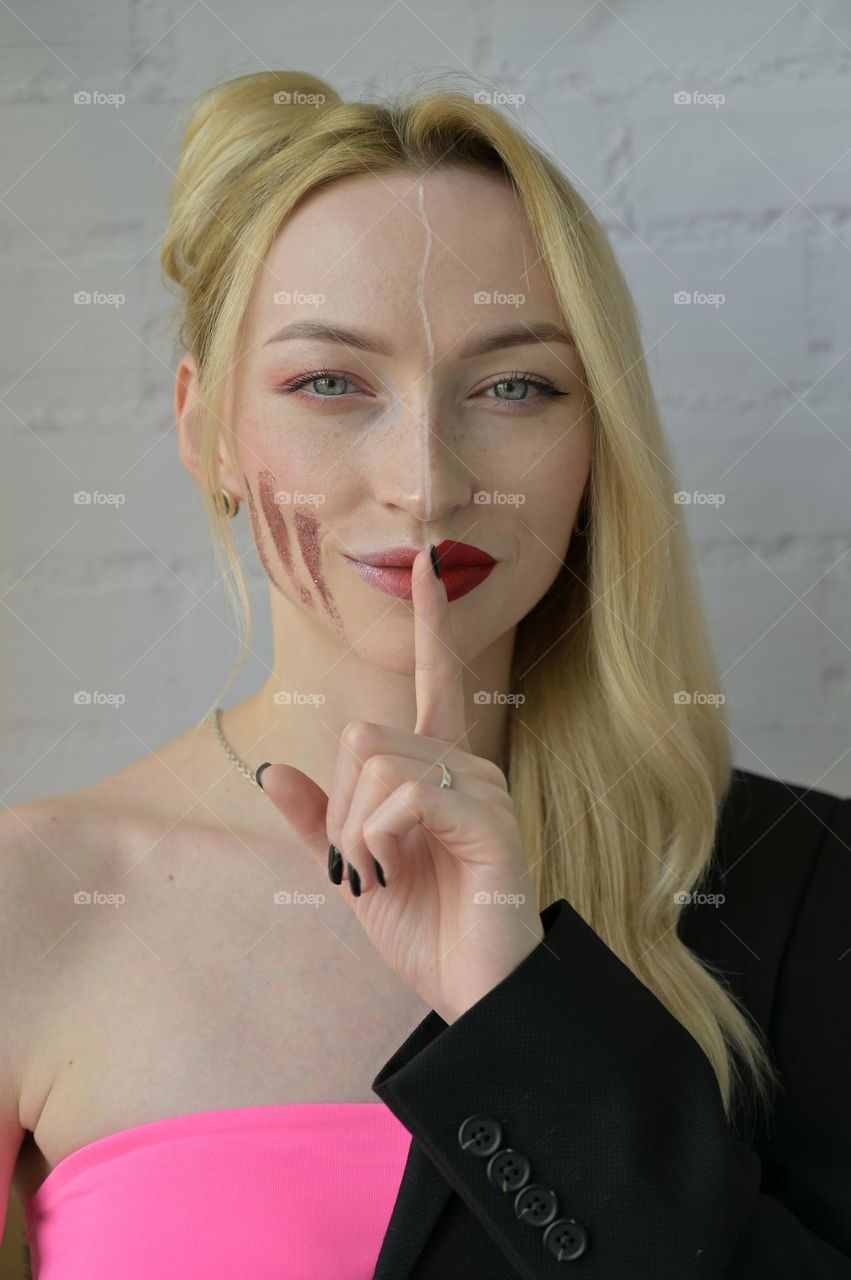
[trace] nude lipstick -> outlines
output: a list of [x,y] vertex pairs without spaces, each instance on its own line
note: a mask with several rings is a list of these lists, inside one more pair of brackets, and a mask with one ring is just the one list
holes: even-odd
[[[396,546],[345,557],[364,580],[385,593],[404,599],[411,599],[412,564],[420,548],[408,546]],[[480,548],[461,542],[443,540],[436,548],[440,563],[441,579],[450,602],[467,594],[485,580],[497,563],[496,559]]]

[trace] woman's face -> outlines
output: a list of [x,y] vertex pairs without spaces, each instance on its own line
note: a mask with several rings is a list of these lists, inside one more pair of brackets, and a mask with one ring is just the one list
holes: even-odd
[[[411,601],[404,570],[371,573],[357,557],[403,546],[415,553],[428,541],[466,543],[496,561],[489,572],[444,569],[458,649],[467,662],[516,625],[549,588],[564,558],[591,462],[591,416],[578,354],[557,332],[563,330],[557,302],[520,208],[499,176],[455,168],[414,176],[402,173],[348,177],[309,195],[288,220],[271,248],[246,313],[240,355],[232,371],[226,402],[232,428],[222,481],[245,501],[261,561],[275,590],[360,655],[399,673],[413,671]],[[349,330],[343,342],[307,330],[306,325]]]

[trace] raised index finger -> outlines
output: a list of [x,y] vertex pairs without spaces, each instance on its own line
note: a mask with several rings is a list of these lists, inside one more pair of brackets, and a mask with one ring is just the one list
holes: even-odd
[[428,547],[418,553],[412,568],[412,597],[414,613],[415,683],[417,714],[415,733],[438,738],[469,750],[463,687],[463,664],[456,650],[450,616],[450,608],[444,585],[434,574]]

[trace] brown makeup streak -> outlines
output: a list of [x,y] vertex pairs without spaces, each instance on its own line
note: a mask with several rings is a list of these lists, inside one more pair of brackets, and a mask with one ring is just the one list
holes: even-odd
[[287,527],[279,507],[275,500],[276,478],[269,470],[263,470],[258,477],[261,506],[268,526],[279,556],[302,602],[312,608],[316,607],[314,601],[307,587],[298,580],[292,558]]
[[247,498],[251,528],[262,566],[268,578],[273,584],[277,585],[274,573],[268,559],[265,548],[262,529],[260,523],[253,495],[247,477],[243,477]]
[[342,633],[342,621],[329,590],[321,574],[319,540],[319,523],[314,517],[297,510],[294,517],[296,531],[303,558],[313,580],[316,585],[325,608],[340,632]]

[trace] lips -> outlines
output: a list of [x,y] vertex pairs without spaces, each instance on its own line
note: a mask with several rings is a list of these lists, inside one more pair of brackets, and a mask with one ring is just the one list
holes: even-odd
[[[445,539],[435,547],[440,561],[441,579],[449,602],[469,593],[490,574],[497,561],[485,551],[473,545]],[[400,546],[346,558],[364,580],[385,593],[404,599],[412,599],[412,565],[420,549],[407,546]]]
[[[442,568],[481,566],[489,566],[496,563],[495,559],[482,549],[466,543],[450,540],[445,540],[435,546]],[[351,558],[362,563],[379,567],[402,568],[410,569],[420,549],[404,546],[400,546],[373,552],[359,554]]]

